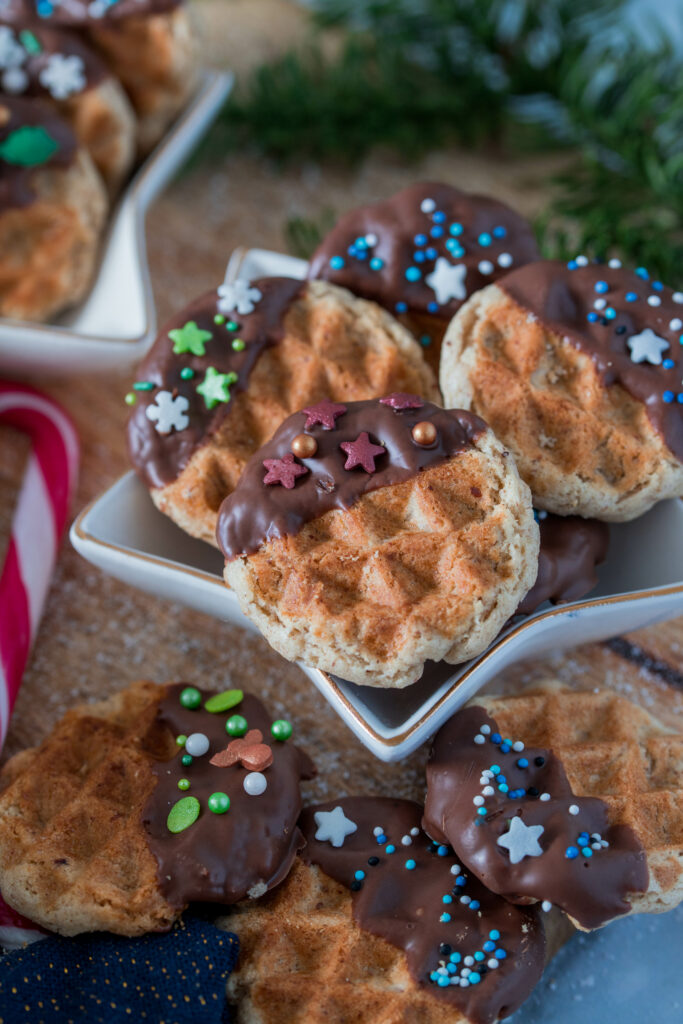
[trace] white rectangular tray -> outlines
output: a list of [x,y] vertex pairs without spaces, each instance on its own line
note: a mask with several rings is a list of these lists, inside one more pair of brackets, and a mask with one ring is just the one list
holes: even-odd
[[[683,614],[683,501],[668,501],[634,522],[612,526],[609,555],[599,572],[599,585],[587,600],[555,607],[548,605],[502,633],[484,654],[458,668],[442,663],[431,665],[421,681],[402,691],[362,687],[301,664],[301,668],[369,750],[386,762],[401,759],[427,739],[456,709],[512,662],[608,637]],[[73,545],[86,558],[114,576],[150,593],[176,601],[251,630],[255,629],[242,614],[235,597],[222,581],[222,557],[216,549],[185,534],[156,509],[144,486],[131,471],[79,515],[70,532]],[[304,278],[307,262],[260,249],[237,249],[230,259],[227,278],[278,275]]]
[[214,119],[232,87],[234,76],[221,72],[204,72],[198,91],[156,148],[139,169],[120,197],[110,219],[95,281],[87,297],[79,307],[51,325],[0,318],[0,371],[16,373],[25,372],[57,373],[102,371],[124,367],[138,361],[152,344],[157,330],[155,307],[146,256],[145,217],[148,207],[187,158]]

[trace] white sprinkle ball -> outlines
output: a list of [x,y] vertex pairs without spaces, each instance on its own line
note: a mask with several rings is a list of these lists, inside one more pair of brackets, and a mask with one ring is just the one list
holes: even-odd
[[485,724],[480,727],[480,732],[485,735],[489,735],[491,731],[491,727],[487,724]]
[[524,750],[524,743],[521,741],[517,741],[515,742],[514,742],[512,747],[513,751],[518,752],[520,752]]
[[497,259],[499,266],[506,268],[512,265],[513,261],[513,256],[509,253],[505,252],[500,254]]
[[550,800],[550,794],[548,793],[545,793],[541,794],[539,800],[545,802]]
[[412,839],[410,835],[404,835],[401,840],[402,845],[407,846],[411,845],[412,843]]
[[257,796],[262,794],[267,789],[267,781],[265,776],[259,772],[251,772],[245,777],[243,785],[245,792],[251,796]]
[[210,744],[207,736],[202,733],[193,733],[186,739],[185,748],[186,753],[194,757],[200,757],[207,753]]
[[491,274],[494,270],[494,266],[491,261],[487,260],[481,260],[478,265],[479,272],[485,275]]
[[683,304],[683,292],[678,291],[673,293],[672,298],[675,303],[679,304]]
[[365,240],[368,246],[373,247],[377,245],[378,239],[374,233],[370,233],[365,236]]
[[574,815],[574,816],[579,814],[579,807],[576,805],[570,805],[568,809],[569,813],[569,814]]
[[648,304],[653,307],[657,307],[661,305],[661,298],[656,295],[650,295],[647,300]]
[[428,214],[434,211],[436,207],[436,202],[431,198],[427,198],[422,201],[420,208],[422,212]]
[[457,876],[461,871],[461,867],[457,864],[453,864],[450,869],[450,873]]
[[604,309],[607,303],[604,298],[597,298],[594,303],[594,308],[598,310]]
[[577,265],[582,267],[587,266],[589,261],[585,255],[580,255],[576,257],[575,261]]
[[491,786],[486,786],[483,790],[483,795],[484,797],[489,796],[491,796],[495,794],[495,789]]
[[471,901],[471,897],[467,896],[468,895],[464,895],[460,897],[460,903],[466,905],[468,905]]
[[679,318],[673,318],[669,324],[669,329],[676,331],[680,330],[683,326],[683,321]]
[[478,807],[483,805],[484,803],[484,797],[478,795],[473,798],[473,804]]
[[411,836],[415,837],[419,835],[420,833],[420,829],[416,827],[412,827],[410,831]]
[[487,962],[487,966],[491,969],[496,969],[499,965],[499,961],[495,958],[490,958]]
[[466,956],[464,959],[464,963],[466,967],[471,967],[473,966],[475,962],[473,957],[471,956]]
[[484,743],[485,743],[485,738],[483,735],[479,734],[474,737],[474,743],[480,745]]
[[541,904],[541,907],[544,912],[548,912],[550,911],[552,907],[552,903],[551,902],[547,900],[543,900]]
[[377,826],[373,828],[373,835],[377,837],[378,836],[383,834],[383,829],[379,826]]
[[608,266],[613,269],[617,269],[621,268],[622,264],[620,259],[614,258],[609,260]]

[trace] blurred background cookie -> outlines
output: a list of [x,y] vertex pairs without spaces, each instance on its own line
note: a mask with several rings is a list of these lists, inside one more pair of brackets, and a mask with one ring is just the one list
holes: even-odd
[[122,86],[113,76],[104,60],[77,33],[36,22],[30,28],[16,29],[0,18],[0,92],[11,95],[38,97],[53,102],[59,112],[71,126],[80,144],[87,150],[112,194],[132,167],[136,144],[136,119]]
[[620,521],[636,518],[662,499],[683,495],[683,359],[679,342],[683,328],[683,295],[650,278],[647,270],[627,271],[616,259],[601,265],[580,257],[567,264],[547,261],[526,266],[472,297],[450,324],[443,345],[440,379],[445,401],[478,412],[513,452],[521,474],[531,488],[538,507],[561,514]]
[[326,282],[303,282],[283,278],[271,278],[250,282],[240,279],[202,297],[174,317],[160,333],[148,357],[142,362],[129,400],[135,404],[128,426],[128,443],[132,463],[150,489],[156,505],[189,533],[215,544],[216,519],[221,502],[232,491],[247,461],[292,411],[328,398],[336,402],[367,398],[400,390],[416,391],[428,398],[438,398],[436,381],[413,337],[382,309]]
[[406,324],[420,341],[430,364],[438,371],[441,342],[448,323],[467,297],[516,267],[537,259],[540,255],[530,226],[519,214],[491,197],[469,194],[451,186],[434,182],[420,182],[405,188],[387,200],[350,211],[340,219],[311,258],[309,277],[329,280],[384,306]]
[[188,6],[181,0],[71,0],[68,4],[44,0],[7,0],[2,9],[3,17],[19,28],[27,28],[37,18],[42,22],[82,30],[104,55],[113,73],[126,89],[139,120],[138,141],[141,153],[145,153],[153,147],[189,99],[197,83],[198,67],[198,42],[196,29],[188,14]]
[[142,681],[103,701],[69,710],[40,747],[20,752],[0,772],[0,887],[7,904],[44,927],[67,936],[100,929],[130,936],[168,929],[190,901],[231,903],[259,897],[283,880],[304,840],[296,826],[301,806],[299,782],[315,772],[309,758],[289,740],[292,730],[288,722],[272,719],[260,701],[235,689],[216,694],[183,684],[161,686]]
[[79,146],[73,131],[48,103],[35,99],[23,99],[0,96],[0,316],[20,319],[45,320],[80,300],[86,292],[92,278],[108,204],[104,185],[87,152]]
[[403,687],[420,677],[427,659],[459,663],[482,652],[492,641],[537,578],[539,541],[528,489],[518,476],[513,460],[481,419],[457,410],[444,410],[413,395],[396,394],[380,399],[345,404],[322,402],[290,416],[275,434],[249,461],[236,487],[221,507],[216,535],[226,559],[225,578],[236,594],[241,608],[280,654],[365,685]]
[[662,912],[677,906],[683,896],[683,738],[626,698],[609,692],[573,692],[551,682],[502,698],[479,695],[436,733],[427,769],[427,792],[424,823],[428,834],[437,841],[448,842],[483,883],[513,902],[543,901],[563,909],[578,927],[589,930],[630,912]]

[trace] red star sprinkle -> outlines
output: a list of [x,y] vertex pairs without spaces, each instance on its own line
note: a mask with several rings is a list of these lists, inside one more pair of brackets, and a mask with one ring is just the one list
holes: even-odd
[[317,425],[321,425],[323,429],[330,430],[335,429],[335,422],[336,418],[346,413],[348,408],[344,405],[325,399],[315,405],[303,409],[302,412],[308,417],[303,429],[309,429]]
[[345,470],[350,470],[361,465],[365,471],[370,474],[375,472],[374,459],[385,452],[384,446],[373,444],[370,440],[367,432],[361,432],[355,442],[344,442],[340,444],[340,448],[347,453],[347,460],[344,467]]
[[308,468],[296,462],[293,454],[288,453],[281,459],[265,459],[263,464],[267,471],[262,483],[266,485],[280,484],[287,489],[293,489],[297,478],[308,473]]
[[389,406],[396,410],[417,409],[424,407],[424,401],[417,395],[406,393],[393,393],[379,400],[381,404]]

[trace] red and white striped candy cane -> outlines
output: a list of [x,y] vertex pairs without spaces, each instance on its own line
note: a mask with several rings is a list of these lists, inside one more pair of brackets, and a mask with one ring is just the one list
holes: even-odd
[[61,407],[39,391],[18,383],[0,381],[0,422],[18,429],[30,435],[32,447],[13,518],[12,530],[0,579],[0,748],[4,742],[11,714],[38,625],[56,558],[58,544],[67,522],[70,501],[76,482],[79,457],[79,445],[75,428]]

